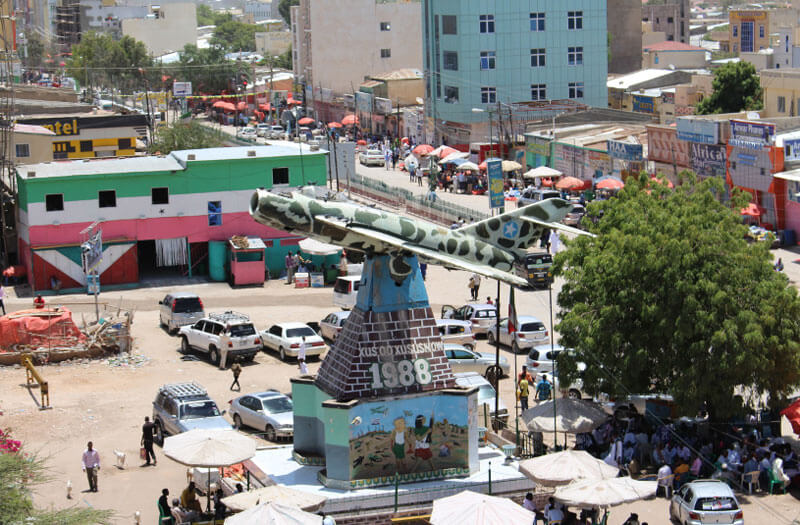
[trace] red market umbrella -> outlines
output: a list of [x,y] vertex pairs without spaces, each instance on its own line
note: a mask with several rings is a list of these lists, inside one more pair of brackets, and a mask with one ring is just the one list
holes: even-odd
[[502,159],[496,158],[487,158],[487,159],[480,163],[479,165],[479,169],[482,170],[486,170],[487,168],[487,162],[496,160],[500,161]]
[[661,179],[654,176],[652,176],[650,180],[654,182],[662,184],[666,184],[669,189],[673,189],[674,187],[673,183],[667,179]]
[[367,142],[364,140],[362,139],[357,141],[357,145],[367,145]]
[[298,125],[307,125],[312,124],[314,123],[314,119],[309,117],[304,117],[298,120]]
[[232,103],[228,102],[222,102],[224,103],[220,106],[222,110],[229,111],[234,111],[236,110],[236,106]]
[[798,399],[788,407],[781,411],[779,415],[786,416],[790,423],[795,434],[800,434],[800,399]]
[[264,104],[260,104],[259,107],[262,110],[267,111],[271,111],[272,107],[270,103],[266,103]]
[[741,215],[756,217],[760,217],[762,212],[758,205],[754,203],[750,203],[747,207],[741,209],[740,212]]
[[235,109],[238,110],[242,111],[247,109],[247,103],[243,101],[241,101],[236,104]]
[[212,107],[217,108],[223,107],[223,106],[227,103],[221,100],[218,100],[212,104]]
[[556,184],[557,189],[569,190],[579,188],[585,187],[585,182],[575,177],[568,176],[560,179]]
[[419,156],[429,155],[434,149],[431,145],[425,144],[420,144],[413,149],[411,152]]
[[297,100],[291,99],[287,99],[287,105],[297,105],[302,104],[302,102]]
[[401,143],[408,144],[409,144],[410,141],[409,141],[408,137],[404,137],[401,139]]
[[327,124],[328,128],[341,128],[342,126],[342,124],[334,121],[335,122],[330,122]]
[[341,123],[346,126],[349,125],[354,125],[359,123],[359,121],[357,117],[353,114],[349,114],[342,118]]
[[450,155],[454,153],[461,153],[454,148],[444,145],[443,145],[430,152],[431,155],[435,155],[441,159],[443,159]]
[[622,181],[612,177],[600,180],[596,185],[596,189],[611,190],[618,190],[624,187],[624,183]]
[[541,185],[547,187],[551,187],[553,184],[553,182],[551,178],[543,178],[541,181]]

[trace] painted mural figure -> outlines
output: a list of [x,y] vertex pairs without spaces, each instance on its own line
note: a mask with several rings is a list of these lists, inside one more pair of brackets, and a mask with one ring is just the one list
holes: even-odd
[[433,455],[430,448],[433,425],[433,416],[431,416],[430,422],[430,426],[425,426],[425,417],[419,414],[415,419],[415,427],[413,431],[415,439],[415,444],[414,455],[418,460],[414,470],[418,472],[420,464],[427,462],[429,466],[429,470],[434,470],[433,464],[431,460]]
[[[392,451],[394,455],[396,464],[397,472],[405,471],[404,461],[406,454],[407,431],[404,418],[401,417],[394,420],[394,429],[392,433]],[[410,442],[409,444],[409,453],[411,453]]]

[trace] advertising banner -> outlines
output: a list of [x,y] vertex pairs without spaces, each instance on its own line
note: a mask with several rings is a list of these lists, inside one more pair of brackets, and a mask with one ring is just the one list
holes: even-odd
[[726,170],[726,145],[690,143],[691,168],[698,176],[707,177],[713,176],[720,177],[724,177]]
[[632,98],[633,107],[633,111],[636,112],[647,113],[651,114],[655,112],[654,98],[648,96],[634,95]]
[[713,120],[690,118],[678,118],[676,121],[677,135],[678,139],[689,142],[711,144],[715,144],[719,143],[719,122]]
[[731,130],[731,137],[728,142],[732,146],[754,149],[760,149],[771,144],[775,133],[775,125],[770,123],[757,122],[738,120],[730,120]]
[[356,110],[367,112],[372,112],[372,95],[368,93],[360,92],[355,92]]
[[646,126],[648,137],[648,160],[658,162],[684,167],[690,167],[689,148],[689,143],[682,140],[678,140],[675,128],[664,126]]
[[192,96],[192,82],[181,82],[175,81],[173,84],[173,96],[177,97],[182,96]]
[[487,168],[489,187],[490,208],[500,208],[504,207],[503,176],[502,169],[502,162],[499,160],[487,161]]
[[375,100],[375,112],[380,113],[386,115],[391,114],[392,110],[392,100],[388,99],[376,97]]
[[643,146],[640,144],[634,144],[611,140],[607,140],[607,148],[610,158],[631,161],[641,161],[643,156]]
[[742,147],[734,147],[728,160],[730,165],[729,174],[734,185],[748,189],[756,190],[764,192],[768,192],[773,180],[769,150],[763,148],[754,151],[752,148]]
[[800,139],[784,139],[784,161],[796,160],[800,160]]

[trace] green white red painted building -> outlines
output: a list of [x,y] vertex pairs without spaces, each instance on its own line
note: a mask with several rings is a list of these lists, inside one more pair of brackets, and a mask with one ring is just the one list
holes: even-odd
[[[173,271],[178,275],[208,258],[209,242],[226,241],[235,235],[254,236],[265,240],[268,248],[278,248],[274,261],[298,241],[287,233],[256,223],[249,215],[250,198],[256,188],[288,188],[309,184],[326,185],[326,151],[313,151],[307,146],[284,146],[271,145],[175,151],[168,155],[50,162],[17,167],[18,207],[17,227],[20,264],[27,268],[29,281],[35,291],[50,289],[53,276],[60,281],[62,289],[86,287],[86,280],[81,263],[81,243],[87,239],[81,232],[97,221],[102,231],[104,252],[99,270],[101,285],[137,284],[141,276]],[[183,260],[183,265],[164,264]]]

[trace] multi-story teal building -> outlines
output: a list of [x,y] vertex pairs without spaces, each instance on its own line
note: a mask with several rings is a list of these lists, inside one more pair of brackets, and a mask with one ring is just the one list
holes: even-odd
[[564,0],[556,2],[545,0],[423,0],[424,65],[426,84],[426,115],[437,122],[437,131],[441,122],[468,124],[486,120],[488,116],[472,109],[494,110],[498,103],[508,103],[570,99],[592,106],[607,107],[607,32],[606,3],[593,0]]

